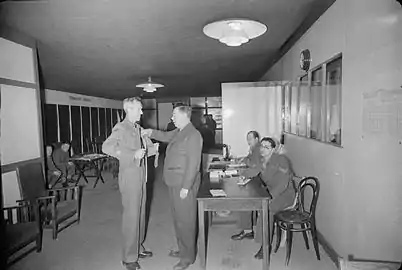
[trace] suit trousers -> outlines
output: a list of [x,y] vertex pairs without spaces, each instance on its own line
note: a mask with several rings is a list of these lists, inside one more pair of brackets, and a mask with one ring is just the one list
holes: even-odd
[[[146,189],[145,173],[143,169],[139,172],[132,169],[124,169],[119,171],[119,187],[121,195],[123,208],[122,219],[123,252],[122,257],[123,262],[129,263],[138,261],[138,255],[145,240],[145,233]],[[140,176],[137,180],[134,176],[136,175]],[[138,171],[138,168],[134,169]]]
[[169,190],[175,233],[181,262],[195,263],[194,262],[196,258],[197,238],[197,201],[196,197],[199,189],[199,182],[194,184],[192,188],[190,189],[186,198],[182,199],[180,197],[181,186],[169,186]]
[[238,227],[242,230],[252,230],[253,228],[253,224],[252,220],[253,216],[253,212],[247,211],[239,211],[238,214]]

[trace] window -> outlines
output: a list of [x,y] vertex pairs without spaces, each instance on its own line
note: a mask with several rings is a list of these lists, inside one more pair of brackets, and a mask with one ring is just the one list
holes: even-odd
[[326,78],[327,106],[327,120],[329,121],[327,131],[327,142],[335,143],[336,144],[341,145],[341,98],[342,76],[342,58],[338,58],[326,64]]
[[284,86],[282,95],[283,99],[282,107],[283,130],[285,132],[312,139],[341,146],[342,122],[342,108],[341,104],[342,96],[342,55],[339,55],[314,68],[309,72],[301,77],[296,83],[289,83]]
[[323,97],[322,86],[323,74],[322,67],[320,67],[312,72],[311,93],[311,121],[310,134],[310,138],[320,140],[322,139],[323,130],[323,126],[324,117],[322,103],[323,105]]
[[307,136],[308,122],[310,122],[308,118],[308,114],[310,105],[310,91],[308,79],[308,75],[307,74],[300,78],[300,82],[298,86],[299,94],[300,95],[299,99],[298,120],[298,135],[303,136]]

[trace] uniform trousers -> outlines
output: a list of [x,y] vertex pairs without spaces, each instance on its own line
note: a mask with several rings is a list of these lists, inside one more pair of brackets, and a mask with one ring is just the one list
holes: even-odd
[[138,261],[138,254],[143,251],[142,246],[145,240],[145,233],[146,193],[145,170],[137,168],[129,168],[125,169],[120,169],[119,176],[119,188],[121,195],[123,209],[122,218],[123,251],[122,258],[123,262],[129,263]]

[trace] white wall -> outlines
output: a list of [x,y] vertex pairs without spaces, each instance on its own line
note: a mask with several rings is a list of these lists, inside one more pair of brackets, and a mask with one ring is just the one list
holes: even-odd
[[342,133],[343,149],[292,135],[286,135],[285,144],[297,172],[301,175],[315,175],[320,178],[322,187],[317,212],[317,221],[319,230],[342,257],[351,254],[359,258],[400,261],[402,252],[402,235],[400,227],[402,223],[402,176],[401,164],[402,158],[402,149],[395,139],[385,135],[379,136],[363,136],[363,93],[383,89],[399,89],[402,84],[402,7],[394,0],[338,0],[327,11],[293,47],[286,55],[267,72],[261,80],[295,80],[301,73],[299,67],[299,54],[304,49],[309,49],[312,54],[312,68],[339,53],[343,53],[342,118]]
[[282,132],[282,127],[279,120],[281,116],[281,86],[269,86],[269,82],[265,85],[263,81],[260,83],[222,83],[223,137],[223,143],[229,145],[231,154],[235,156],[247,156],[249,148],[246,140],[246,136],[249,131],[255,130],[260,134],[261,138],[267,136],[279,139]]

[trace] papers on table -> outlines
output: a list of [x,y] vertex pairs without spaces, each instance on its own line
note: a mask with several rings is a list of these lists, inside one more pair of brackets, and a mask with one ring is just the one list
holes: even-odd
[[238,171],[236,170],[227,170],[226,169],[225,174],[229,176],[238,175]]
[[211,189],[210,192],[211,193],[213,197],[227,197],[227,195],[223,189]]

